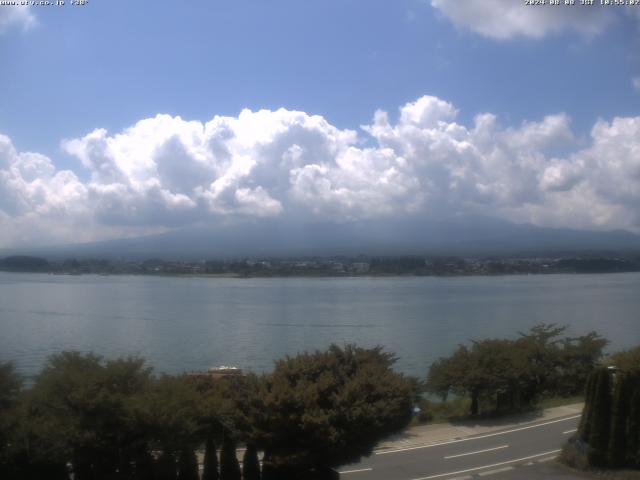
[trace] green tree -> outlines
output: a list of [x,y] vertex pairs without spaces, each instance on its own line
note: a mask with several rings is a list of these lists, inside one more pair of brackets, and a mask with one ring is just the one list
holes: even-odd
[[479,341],[473,341],[470,349],[461,345],[450,357],[442,358],[432,365],[426,382],[427,392],[440,394],[443,398],[448,391],[460,396],[467,396],[471,398],[470,415],[479,415],[482,403],[487,404],[494,410],[502,408],[512,409],[518,406],[528,367],[527,360],[517,342],[511,340],[487,339]]
[[206,439],[202,480],[219,480],[218,465],[215,443],[214,439],[213,434],[209,434]]
[[466,372],[469,365],[468,351],[465,346],[460,345],[456,351],[449,357],[443,357],[433,362],[430,368],[425,386],[427,391],[432,394],[441,397],[442,401],[446,401],[450,393],[455,389],[459,389],[460,385],[459,381]]
[[370,453],[379,440],[406,427],[411,418],[413,393],[411,382],[391,369],[396,357],[379,348],[363,349],[349,344],[342,348],[334,345],[324,352],[306,353],[278,361],[273,373],[263,378],[253,410],[253,417],[258,443],[265,451],[265,468],[287,469],[299,472],[306,472],[353,462]]
[[164,467],[169,464],[168,458],[172,457],[175,464],[175,457],[185,450],[195,450],[202,442],[203,438],[199,422],[199,408],[200,396],[191,381],[187,378],[164,375],[155,380],[148,389],[132,399],[131,415],[132,421],[140,431],[145,432],[148,448],[163,452],[167,458],[162,457],[166,465],[161,467],[161,471],[170,471]]
[[[111,436],[107,426],[112,420],[111,409],[107,407],[109,401],[103,388],[105,376],[101,357],[90,354],[82,354],[78,352],[63,352],[49,358],[43,369],[36,379],[31,398],[29,422],[33,427],[31,435],[39,439],[41,444],[50,443],[46,447],[60,454],[62,458],[71,460],[75,477],[79,480],[89,479],[101,472],[103,463],[113,460],[114,450],[102,433]],[[108,466],[109,473],[113,473],[114,467]]]
[[220,462],[220,480],[241,480],[241,473],[239,464],[236,453],[236,445],[234,440],[229,435],[225,435],[222,446]]
[[48,261],[44,258],[29,256],[9,256],[0,261],[0,270],[20,272],[43,272],[48,270],[50,266]]
[[260,466],[256,446],[253,444],[247,444],[245,452],[243,458],[243,465],[242,474],[243,480],[260,480]]
[[640,346],[627,350],[615,353],[606,359],[605,363],[608,365],[613,366],[622,372],[636,374],[640,373]]
[[636,373],[622,372],[611,367],[602,366],[596,369],[589,377],[584,411],[579,428],[579,438],[588,444],[587,457],[590,465],[600,467],[626,467],[637,468],[640,464],[640,372]]
[[597,385],[597,375],[595,371],[589,375],[585,390],[585,402],[582,414],[578,431],[578,435],[582,441],[587,442],[590,434],[590,428],[593,421],[593,403],[595,398]]
[[632,378],[633,392],[631,395],[627,435],[627,443],[625,464],[633,468],[640,468],[640,375],[636,375]]
[[611,430],[609,442],[607,463],[611,466],[618,467],[624,466],[626,458],[627,436],[627,425],[629,417],[629,406],[630,396],[633,392],[631,383],[629,377],[624,374],[619,373],[614,380],[614,389],[613,402],[611,414]]
[[588,457],[590,465],[599,466],[606,466],[607,453],[607,449],[609,441],[610,425],[611,420],[610,416],[612,399],[611,398],[611,374],[608,368],[598,368],[596,376],[596,388],[592,406],[593,411],[588,440],[589,448]]
[[[516,341],[499,339],[489,339],[481,341],[474,341],[470,357],[471,364],[467,373],[466,381],[474,385],[472,391],[497,411],[502,409],[511,410],[520,405],[523,390],[526,385],[525,380],[530,366],[522,348]],[[478,414],[477,408],[472,414]]]
[[178,463],[178,471],[177,480],[199,480],[198,462],[194,449],[183,448],[179,454]]
[[449,393],[471,397],[470,415],[478,415],[483,408],[490,408],[496,411],[511,410],[534,404],[542,395],[574,395],[582,391],[589,373],[600,358],[606,341],[594,332],[575,338],[561,338],[566,328],[551,324],[539,324],[515,340],[501,339],[474,340],[469,347],[461,345],[448,357],[441,358],[432,364],[426,382],[427,391],[445,399]]
[[15,465],[17,453],[15,449],[9,447],[17,441],[18,415],[18,401],[21,393],[22,385],[22,379],[16,372],[13,363],[0,363],[0,478],[8,478],[17,466]]
[[163,451],[160,455],[156,461],[155,466],[155,480],[177,480],[177,465],[175,457],[173,453],[167,451]]
[[48,452],[43,452],[44,457],[71,460],[75,476],[79,480],[105,475],[128,474],[132,459],[145,444],[140,432],[130,422],[129,400],[133,396],[142,392],[150,380],[150,370],[140,358],[127,358],[106,362],[98,356],[76,352],[63,352],[49,358],[41,373],[37,377],[30,395],[27,422],[31,426],[29,435],[36,438]]
[[141,451],[136,454],[133,460],[134,460],[133,477],[136,480],[155,480],[154,473],[155,465],[155,461],[153,457],[150,452],[146,451]]
[[601,359],[603,354],[603,349],[609,342],[594,331],[579,337],[562,339],[560,344],[559,361],[556,367],[556,376],[553,387],[553,394],[569,396],[582,393],[588,377]]
[[[558,337],[566,331],[566,326],[558,326],[554,324],[540,324],[531,328],[528,333],[521,333],[521,338],[518,346],[526,357],[527,367],[526,379],[523,390],[524,397],[528,403],[534,403],[544,391],[556,391],[558,382],[558,368],[562,363],[562,351],[560,346],[563,341]],[[580,383],[581,388],[584,383]]]
[[4,415],[14,407],[17,402],[19,395],[21,391],[23,382],[21,377],[16,372],[13,363],[9,362],[0,363],[0,415]]

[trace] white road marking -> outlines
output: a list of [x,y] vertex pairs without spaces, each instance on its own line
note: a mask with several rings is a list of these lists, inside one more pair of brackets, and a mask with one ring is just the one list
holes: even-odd
[[413,480],[428,480],[447,476],[460,474],[478,470],[482,470],[486,469],[523,461],[538,457],[554,454],[559,452],[562,450],[556,450],[545,452],[538,454],[520,458],[502,462],[489,465],[481,466],[458,471],[434,475],[412,479]]
[[555,456],[551,456],[551,457],[542,458],[537,460],[536,462],[539,463],[547,462],[550,461],[555,460],[556,457]]
[[573,416],[560,419],[513,429],[509,430],[477,436],[447,441],[426,445],[417,446],[398,449],[375,452],[376,455],[382,455],[427,448],[474,440],[482,439],[529,429],[536,428],[552,424],[579,418],[582,416],[580,415],[575,415]]
[[500,446],[477,451],[466,453],[448,456],[445,456],[444,459],[450,459],[455,458],[487,452],[502,449],[507,448],[510,446],[508,445],[504,445]]
[[340,474],[346,474],[363,472],[372,471],[372,468],[363,468],[365,469],[360,469],[343,471],[337,472]]
[[508,471],[514,470],[514,466],[506,466],[508,467],[504,467],[487,471],[478,473],[478,476],[484,476],[491,475]]
[[562,432],[564,435],[576,432],[577,430],[577,428],[576,428],[574,429],[573,429]]

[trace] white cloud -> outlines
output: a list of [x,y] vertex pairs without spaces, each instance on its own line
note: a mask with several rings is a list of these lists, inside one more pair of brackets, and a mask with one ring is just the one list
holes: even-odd
[[635,89],[640,92],[640,77],[636,77],[632,79],[632,84]]
[[[62,141],[62,149],[79,159],[88,176],[56,169],[51,159],[37,153],[17,152],[7,136],[0,137],[0,246],[21,243],[88,240],[148,233],[190,224],[211,224],[255,217],[273,217],[295,221],[321,219],[341,222],[372,218],[395,218],[415,214],[437,216],[476,213],[545,226],[568,226],[578,228],[623,228],[640,232],[640,117],[620,118],[595,123],[587,146],[577,146],[567,114],[555,114],[516,126],[501,126],[495,114],[479,114],[469,127],[457,122],[458,110],[450,103],[427,95],[401,107],[394,123],[386,112],[377,111],[371,124],[362,127],[362,133],[335,128],[325,118],[296,111],[243,110],[238,117],[216,117],[205,123],[163,115],[145,119],[116,134],[97,129],[80,138]],[[574,152],[562,158],[553,155],[559,145]]]
[[30,6],[14,5],[2,5],[0,8],[0,34],[6,33],[10,28],[18,28],[26,30],[32,27],[36,24],[36,18],[33,14]]
[[522,1],[504,0],[431,0],[431,5],[460,28],[467,29],[484,36],[496,39],[507,39],[520,36],[525,37],[540,38],[546,35],[567,30],[590,36],[600,33],[610,24],[615,17],[611,8],[601,8],[596,5],[588,7],[579,5],[567,6],[532,5],[527,7]]
[[[3,227],[0,236],[0,245],[30,244],[39,237],[46,241],[68,241],[76,235],[78,240],[84,238],[82,226],[86,226],[92,217],[87,205],[87,189],[72,172],[64,170],[57,171],[49,158],[39,154],[26,152],[18,153],[7,136],[0,135],[0,223]],[[96,225],[96,233],[85,238],[93,238],[94,234],[100,234],[100,228]]]

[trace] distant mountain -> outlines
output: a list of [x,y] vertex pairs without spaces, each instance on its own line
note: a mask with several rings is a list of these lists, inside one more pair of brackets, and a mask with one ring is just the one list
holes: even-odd
[[527,224],[516,224],[493,218],[475,216],[445,220],[428,220],[415,218],[411,220],[362,221],[355,223],[290,223],[269,219],[216,227],[187,228],[150,236],[44,248],[4,251],[0,255],[27,253],[53,258],[57,257],[141,259],[154,257],[166,259],[185,260],[238,257],[260,257],[356,255],[406,255],[410,254],[457,255],[574,255],[580,253],[640,253],[640,236],[626,231],[588,231],[542,228]]

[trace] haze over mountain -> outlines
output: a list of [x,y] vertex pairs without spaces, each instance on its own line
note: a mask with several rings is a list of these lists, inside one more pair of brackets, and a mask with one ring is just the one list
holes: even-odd
[[534,255],[557,254],[569,255],[598,253],[615,254],[640,252],[640,236],[624,231],[603,232],[542,228],[526,224],[516,224],[497,219],[467,216],[463,218],[444,220],[401,219],[383,222],[373,221],[338,224],[325,222],[305,223],[288,223],[272,219],[264,219],[217,228],[211,227],[191,227],[160,234],[132,238],[50,247],[14,249],[0,251],[4,255],[17,253],[42,255],[53,258],[59,257],[131,259],[160,258],[170,260],[190,260],[238,257],[274,257],[352,255],[408,255],[412,254],[437,255]]

